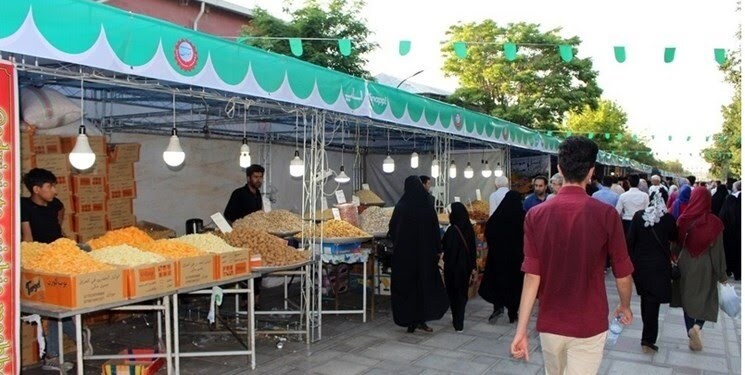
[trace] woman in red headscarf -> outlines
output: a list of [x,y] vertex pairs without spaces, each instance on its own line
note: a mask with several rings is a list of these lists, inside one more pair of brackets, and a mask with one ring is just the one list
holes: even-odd
[[699,352],[703,347],[700,333],[705,321],[717,322],[719,306],[717,283],[727,283],[726,266],[722,236],[724,225],[716,215],[711,214],[711,194],[706,188],[698,187],[693,189],[687,209],[677,220],[679,253],[678,264],[681,272],[680,285],[680,299],[684,312],[685,323],[689,338],[689,349]]

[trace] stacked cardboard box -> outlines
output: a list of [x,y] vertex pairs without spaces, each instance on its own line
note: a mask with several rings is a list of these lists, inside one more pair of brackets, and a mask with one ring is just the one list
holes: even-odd
[[136,225],[137,221],[133,209],[133,200],[137,195],[134,168],[134,163],[139,162],[140,145],[135,143],[109,144],[109,157],[107,165],[107,195],[108,199],[107,206],[107,228],[110,230]]

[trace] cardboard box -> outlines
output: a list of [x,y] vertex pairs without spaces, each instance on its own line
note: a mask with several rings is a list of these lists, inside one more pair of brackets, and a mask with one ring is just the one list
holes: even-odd
[[37,154],[60,154],[69,153],[69,151],[63,151],[61,139],[59,136],[47,135],[34,135],[32,140],[33,152]]
[[58,193],[56,196],[57,199],[61,201],[63,205],[65,210],[65,214],[72,214],[76,211],[74,206],[72,194],[68,192],[63,192],[65,193]]
[[212,282],[214,275],[214,265],[215,257],[212,255],[202,255],[204,256],[199,256],[184,258],[177,261],[176,272],[176,283],[177,287],[188,287]]
[[57,182],[55,186],[58,195],[61,194],[73,194],[72,183],[72,176],[68,174],[69,175],[55,175],[57,178]]
[[35,151],[33,145],[33,135],[29,132],[25,131],[21,131],[19,139],[20,139],[20,147],[21,157],[28,156],[35,154]]
[[126,299],[127,292],[123,269],[119,269],[107,271],[101,271],[78,275],[67,275],[35,272],[21,269],[21,299],[69,308],[80,308],[91,307],[109,303],[118,302]]
[[[108,153],[108,150],[105,138],[104,136],[96,136],[88,135],[88,141],[92,150],[97,156],[97,163],[100,159],[105,161]],[[73,149],[75,145],[77,140],[77,136],[69,136],[67,137],[60,137],[60,143],[61,151],[59,152],[66,153],[70,153]]]
[[176,289],[176,265],[174,261],[165,261],[159,263],[124,269],[126,284],[127,298],[131,299],[149,296],[170,291]]
[[36,324],[21,322],[21,340],[20,338],[21,346],[21,366],[24,367],[36,364],[40,360],[37,336],[37,328]]
[[97,194],[106,194],[106,178],[102,175],[85,175],[77,174],[72,176],[72,182],[73,192],[75,195],[82,196]]
[[107,175],[110,182],[115,181],[131,181],[135,180],[134,168],[134,164],[129,162],[121,162],[117,163],[107,163]]
[[108,148],[109,150],[109,158],[110,162],[117,163],[134,163],[139,161],[140,155],[140,144],[136,143],[121,143],[117,144],[109,144]]
[[100,230],[77,233],[75,240],[79,243],[86,243],[91,240],[100,237],[106,233],[106,229],[102,229]]
[[161,239],[176,238],[176,232],[171,229],[158,224],[145,221],[138,221],[136,225],[137,228],[147,233],[151,237],[156,240]]
[[37,168],[42,168],[51,171],[55,176],[70,175],[72,171],[67,154],[55,153],[49,153],[45,154],[35,154],[35,163]]
[[103,212],[106,212],[107,204],[106,195],[102,193],[96,194],[73,195],[73,208],[76,213]]
[[80,234],[88,234],[106,230],[106,212],[89,212],[87,213],[78,213],[73,216],[73,229]]
[[[102,366],[102,375],[154,375],[161,369],[166,362],[165,358],[133,358],[131,359],[115,359],[106,361]],[[119,352],[120,355],[133,354],[137,355],[146,354],[154,354],[158,351],[151,349],[130,349]]]
[[107,230],[113,230],[132,226],[136,225],[137,220],[135,215],[131,214],[114,217],[107,216]]
[[124,215],[133,215],[133,200],[128,198],[117,198],[115,199],[108,199],[106,202],[106,210],[110,217],[120,217]]
[[252,254],[250,255],[249,266],[249,271],[255,269],[255,268],[259,268],[263,266],[263,261],[261,255],[262,254]]
[[26,173],[32,169],[36,167],[36,159],[34,154],[24,154],[22,151],[21,156],[21,169],[22,173]]
[[248,250],[242,250],[214,255],[214,280],[217,281],[236,277],[246,275],[250,272],[249,267],[249,255]]
[[133,180],[122,180],[118,181],[110,181],[106,186],[108,197],[112,199],[125,198],[129,198],[131,199],[136,198],[136,182]]

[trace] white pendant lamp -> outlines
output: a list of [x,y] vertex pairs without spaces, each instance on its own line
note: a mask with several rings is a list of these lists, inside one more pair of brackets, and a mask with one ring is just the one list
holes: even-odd
[[350,181],[350,177],[345,173],[344,167],[342,164],[340,167],[340,173],[336,176],[334,180],[338,183],[343,184],[347,183]]
[[484,163],[483,169],[482,169],[481,173],[484,178],[489,178],[492,174],[492,170],[490,169],[488,161],[484,162],[486,161],[482,160],[482,163]]
[[457,177],[457,168],[455,163],[454,160],[451,160],[451,161],[448,174],[450,178],[453,179]]
[[433,160],[431,164],[431,177],[436,179],[439,177],[440,173],[440,171],[439,162],[437,158],[433,159]]
[[390,156],[390,131],[389,129],[387,133],[388,141],[388,148],[387,155],[383,162],[382,168],[384,173],[388,173],[389,174],[394,172],[395,170],[395,163],[394,159]]
[[474,174],[474,171],[472,167],[471,166],[470,162],[468,162],[466,167],[464,170],[464,178],[469,179],[473,178]]
[[241,168],[248,168],[251,164],[250,148],[249,147],[247,138],[243,137],[242,144],[240,148],[239,164]]
[[412,169],[418,169],[419,165],[419,157],[418,153],[414,151],[415,152],[412,152],[410,161],[410,165]]
[[86,170],[92,167],[96,159],[96,155],[92,150],[86,133],[86,129],[84,123],[84,91],[82,75],[81,73],[81,90],[80,97],[81,119],[81,124],[79,128],[79,131],[74,148],[68,156],[69,161],[73,167],[79,170]]
[[184,163],[185,159],[185,154],[180,144],[176,127],[176,119],[175,96],[175,92],[173,95],[173,122],[172,135],[169,140],[169,143],[166,149],[163,153],[163,159],[166,164],[171,167],[178,167]]
[[290,161],[289,170],[291,177],[303,177],[305,169],[304,161],[299,156],[299,151],[295,150],[294,158]]
[[502,168],[501,167],[501,163],[497,163],[497,167],[495,171],[494,170],[494,175],[497,177],[502,177],[504,174],[504,172]]

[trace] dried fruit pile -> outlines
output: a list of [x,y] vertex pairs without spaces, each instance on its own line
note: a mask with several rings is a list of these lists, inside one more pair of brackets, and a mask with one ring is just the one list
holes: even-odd
[[90,256],[99,261],[108,264],[126,267],[136,267],[144,265],[162,262],[166,260],[166,258],[160,255],[140,250],[128,245],[115,245],[92,251]]
[[383,205],[385,202],[376,194],[370,190],[363,190],[356,191],[356,194],[360,200],[360,204],[365,205]]
[[126,244],[134,246],[154,241],[147,233],[135,227],[128,227],[111,231],[98,238],[89,241],[88,245],[94,250],[106,247]]
[[173,239],[173,241],[184,243],[192,246],[205,253],[217,254],[242,250],[242,249],[231,246],[221,238],[215,235],[208,233],[203,234],[192,234]]
[[174,260],[203,255],[206,254],[195,247],[185,243],[172,240],[162,239],[156,241],[144,244],[138,245],[138,248],[144,251],[158,254],[168,259]]
[[295,233],[302,230],[302,220],[298,215],[286,210],[275,210],[270,212],[258,211],[238,220],[233,223],[233,228],[237,228],[242,227],[265,231],[271,233]]
[[282,266],[308,261],[309,253],[305,251],[299,251],[293,247],[287,246],[287,242],[263,231],[242,227],[236,227],[232,232],[219,234],[223,239],[231,245],[237,247],[248,248],[251,254],[261,254],[263,264],[267,266]]
[[366,232],[375,234],[382,233],[388,233],[389,225],[393,212],[394,208],[369,207],[360,214],[360,218],[361,228]]
[[468,210],[471,219],[477,221],[485,221],[489,219],[489,203],[485,201],[481,200],[474,200],[470,204],[466,206]]
[[348,238],[367,237],[371,237],[371,235],[344,221],[333,219],[319,224],[306,231],[303,235],[307,238],[315,237],[316,238],[322,237],[327,238]]
[[30,243],[24,241],[21,245],[21,264],[24,269],[38,272],[49,273],[55,273],[69,275],[75,275],[87,273],[114,269],[114,267],[105,264],[93,258],[87,253],[79,249],[74,241],[63,238],[55,241],[50,244]]

